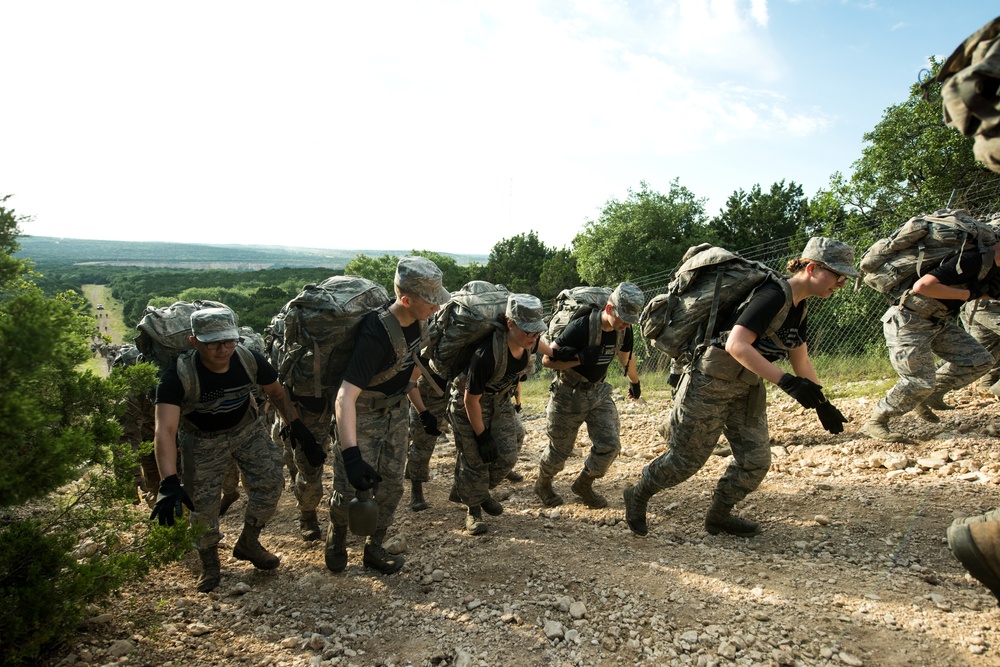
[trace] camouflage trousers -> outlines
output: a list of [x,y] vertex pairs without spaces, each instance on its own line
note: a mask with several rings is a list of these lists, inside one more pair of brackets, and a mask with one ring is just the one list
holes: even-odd
[[989,299],[980,301],[977,308],[975,302],[968,302],[963,308],[960,317],[961,324],[991,355],[994,361],[993,366],[976,381],[976,390],[983,392],[989,391],[992,386],[1000,382],[1000,301]]
[[[388,409],[368,410],[358,407],[356,417],[356,437],[362,458],[379,473],[383,480],[374,488],[374,498],[378,504],[378,529],[385,528],[393,523],[395,511],[403,494],[403,475],[406,462],[408,427],[408,401],[404,401]],[[340,448],[335,446],[336,455],[331,457],[334,473],[334,490],[331,495],[330,516],[335,525],[348,525],[347,505],[356,493],[348,481]]]
[[[429,481],[430,477],[429,463],[435,447],[438,436],[432,436],[425,433],[422,426],[416,409],[410,404],[409,411],[408,433],[409,437],[409,449],[405,474],[406,479],[423,482]],[[440,430],[445,431],[448,421],[448,412],[449,394],[446,388],[442,387],[445,391],[441,396],[436,395],[429,387],[422,376],[417,384],[426,409],[437,418]]]
[[464,392],[453,392],[449,407],[449,415],[453,429],[458,457],[455,476],[457,492],[463,502],[470,506],[479,505],[489,497],[489,490],[499,485],[516,464],[519,447],[517,425],[518,420],[508,391],[495,394],[482,394],[480,401],[484,425],[489,429],[499,449],[498,459],[490,463],[484,462],[480,456],[473,429],[464,406]]
[[770,468],[771,456],[766,411],[758,407],[764,402],[763,385],[753,387],[739,380],[724,380],[708,376],[695,369],[683,376],[675,395],[670,418],[670,449],[648,464],[642,472],[642,477],[657,490],[674,487],[698,472],[710,457],[721,433],[725,435],[731,445],[733,459],[716,485],[715,498],[731,508],[758,487]]
[[194,430],[182,429],[177,433],[183,462],[183,482],[196,509],[191,515],[192,521],[206,525],[206,530],[196,544],[199,549],[209,548],[217,544],[223,537],[219,529],[219,513],[224,475],[231,460],[236,460],[248,494],[245,516],[246,523],[263,526],[274,515],[283,487],[282,463],[279,451],[265,430],[262,420],[258,417],[219,435],[207,434]]
[[[282,426],[280,419],[274,429],[275,435],[280,439],[286,464],[292,472],[292,488],[299,511],[307,512],[315,510],[320,504],[323,494],[323,465],[315,466],[309,463],[301,446],[293,447],[289,436],[281,434]],[[329,454],[333,439],[331,435],[334,416],[332,402],[328,402],[326,408],[320,412],[314,412],[299,404],[295,405],[300,418],[322,448]],[[291,465],[287,464],[290,459]]]
[[590,451],[584,463],[583,470],[588,476],[596,478],[604,476],[620,452],[620,424],[619,413],[612,397],[612,386],[606,382],[586,383],[574,387],[558,379],[550,385],[550,399],[546,410],[548,443],[540,459],[540,475],[553,477],[561,471],[573,450],[581,424],[586,423],[591,443]]
[[[884,335],[889,350],[890,360],[900,379],[878,403],[877,410],[890,416],[903,415],[924,401],[931,393],[944,392],[966,386],[987,372],[994,363],[992,355],[968,333],[951,319],[929,320],[899,306],[891,306],[882,318]],[[945,362],[937,366],[934,359],[935,355]]]

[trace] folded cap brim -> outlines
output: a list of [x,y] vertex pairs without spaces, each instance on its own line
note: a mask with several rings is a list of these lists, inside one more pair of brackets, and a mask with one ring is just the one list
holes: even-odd
[[238,332],[235,328],[230,330],[224,330],[201,334],[194,336],[198,341],[204,343],[214,342],[222,340],[238,340],[240,337]]

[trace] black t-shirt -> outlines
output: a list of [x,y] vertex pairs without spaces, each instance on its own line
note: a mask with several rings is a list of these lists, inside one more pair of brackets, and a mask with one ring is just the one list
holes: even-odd
[[[787,357],[787,351],[763,336],[771,322],[785,304],[785,294],[781,286],[772,280],[768,280],[757,288],[753,297],[744,309],[721,330],[730,330],[737,325],[743,326],[757,335],[754,347],[769,361],[773,362]],[[794,348],[803,344],[806,338],[805,299],[797,305],[792,305],[783,323],[775,334],[779,341],[787,348]]]
[[[618,332],[612,331],[601,331],[600,348],[600,353],[595,362],[585,365],[579,365],[571,368],[590,382],[599,382],[605,378],[610,364],[615,355],[615,344],[617,340]],[[571,320],[557,337],[555,343],[559,347],[572,347],[578,350],[582,350],[590,346],[591,339],[590,330],[590,310],[585,313]],[[627,353],[632,351],[634,342],[633,330],[630,326],[625,329],[622,347],[619,351]]]
[[[973,283],[980,282],[984,283],[997,274],[1000,268],[994,264],[982,281],[978,281],[978,277],[983,265],[983,254],[977,249],[970,249],[945,261],[927,273],[937,278],[941,284],[948,286],[968,287]],[[958,300],[949,300],[937,299],[953,314],[958,312],[966,301]],[[980,294],[974,294],[967,300],[974,300]],[[962,272],[957,272],[960,265]],[[991,253],[986,257],[992,257]]]
[[[468,393],[472,395],[481,395],[487,392],[487,385],[495,372],[497,365],[494,359],[493,348],[493,338],[491,334],[477,347],[470,362],[467,386]],[[500,393],[518,382],[521,375],[525,370],[532,352],[528,350],[523,351],[521,358],[516,358],[511,354],[509,346],[503,346],[507,356],[505,375],[490,387],[490,393]]]
[[365,317],[360,326],[352,356],[342,379],[362,389],[380,392],[388,396],[396,395],[403,391],[408,383],[414,366],[413,355],[418,353],[420,341],[420,322],[415,322],[402,329],[410,353],[404,361],[398,373],[379,385],[368,386],[372,379],[378,374],[394,366],[397,362],[396,355],[387,330],[379,320],[380,311],[374,311]]
[[[226,430],[235,426],[243,419],[253,397],[254,385],[269,385],[278,379],[277,373],[264,356],[251,350],[257,364],[256,378],[252,381],[236,353],[231,358],[228,370],[223,373],[215,373],[202,365],[199,352],[195,352],[195,366],[200,387],[200,396],[194,402],[209,402],[222,399],[217,407],[209,411],[194,411],[184,416],[194,428],[210,432]],[[184,389],[175,366],[162,372],[156,392],[156,402],[181,406],[184,398]]]

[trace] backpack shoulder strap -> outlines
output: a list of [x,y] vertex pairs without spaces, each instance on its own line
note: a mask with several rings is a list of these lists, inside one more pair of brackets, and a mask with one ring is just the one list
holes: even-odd
[[183,389],[182,414],[187,414],[200,399],[200,382],[197,369],[196,351],[193,349],[179,356],[175,361],[175,368]]
[[492,350],[495,366],[494,371],[486,385],[493,386],[503,378],[506,373],[508,354],[507,335],[506,331],[502,331],[498,328],[492,335]]

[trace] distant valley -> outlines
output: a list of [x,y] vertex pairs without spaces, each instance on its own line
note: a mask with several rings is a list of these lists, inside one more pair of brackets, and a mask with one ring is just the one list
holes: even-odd
[[[404,256],[413,250],[345,250],[255,245],[206,245],[158,242],[136,242],[76,239],[39,236],[22,236],[17,239],[22,249],[15,256],[32,259],[36,264],[92,264],[170,268],[255,270],[287,267],[300,268],[320,267],[340,270],[357,255],[362,254],[374,257],[385,255]],[[459,255],[443,253],[454,258],[458,264],[465,265],[473,261],[485,264],[488,258],[484,255]]]

